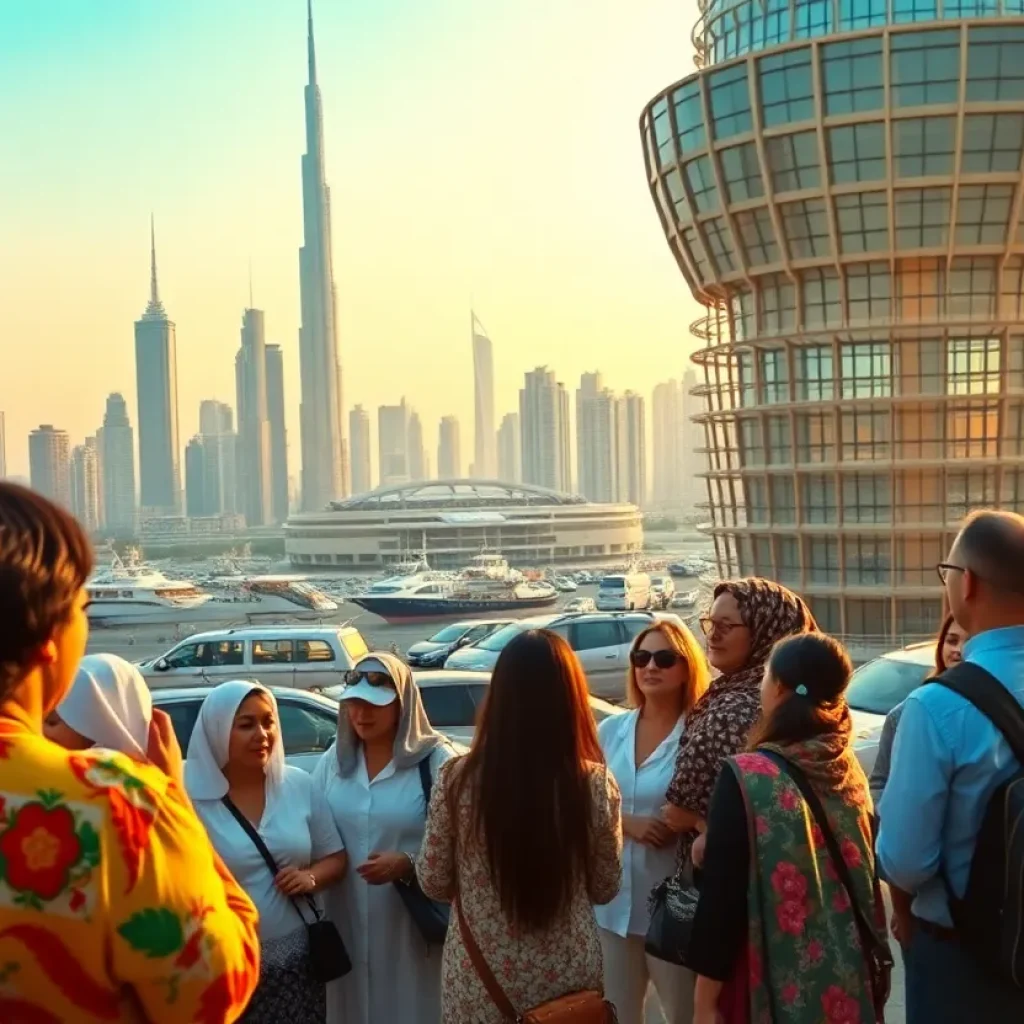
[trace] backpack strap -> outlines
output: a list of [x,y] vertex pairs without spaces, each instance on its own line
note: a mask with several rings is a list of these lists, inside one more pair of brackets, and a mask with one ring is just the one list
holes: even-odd
[[990,673],[978,665],[967,661],[961,661],[938,676],[930,679],[925,683],[935,683],[955,692],[969,702],[995,726],[1003,736],[1020,764],[1024,768],[1024,710],[1011,692]]

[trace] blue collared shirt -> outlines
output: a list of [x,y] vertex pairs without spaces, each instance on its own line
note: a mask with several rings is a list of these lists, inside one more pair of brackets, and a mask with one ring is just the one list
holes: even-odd
[[[908,696],[895,738],[891,771],[880,806],[881,825],[876,851],[884,877],[901,889],[916,894],[912,908],[915,916],[949,927],[951,922],[942,871],[958,897],[964,896],[977,836],[990,799],[996,788],[1014,773],[1017,763],[1001,733],[967,700],[940,685],[927,685]],[[1024,705],[1024,625],[987,631],[971,638],[963,648],[964,659],[989,671]]]

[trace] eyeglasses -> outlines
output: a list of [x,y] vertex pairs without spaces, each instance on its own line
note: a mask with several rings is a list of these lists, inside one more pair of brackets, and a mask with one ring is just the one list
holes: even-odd
[[680,659],[680,655],[670,649],[663,649],[653,652],[642,649],[630,651],[630,660],[633,666],[641,669],[645,668],[653,661],[655,666],[661,669],[668,669],[674,666]]
[[709,615],[704,615],[700,617],[699,621],[703,634],[708,637],[717,632],[722,637],[728,636],[732,631],[738,628],[743,628],[744,623],[726,622],[714,619]]
[[394,683],[390,675],[385,672],[353,669],[346,672],[344,677],[346,685],[353,686],[363,680],[373,687],[386,687],[395,688]]
[[945,585],[949,572],[953,571],[960,572],[965,572],[967,568],[949,563],[939,563],[936,567],[937,574],[941,582]]

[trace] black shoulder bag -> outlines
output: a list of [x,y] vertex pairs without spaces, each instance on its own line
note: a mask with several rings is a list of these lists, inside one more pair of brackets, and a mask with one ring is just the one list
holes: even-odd
[[[393,883],[399,895],[423,938],[428,944],[439,945],[444,943],[449,925],[451,909],[450,905],[432,900],[424,894],[413,871],[408,880],[400,879]],[[421,785],[428,813],[430,804],[433,781],[430,772],[430,755],[419,762],[418,767]]]
[[[313,923],[307,921],[296,899],[292,898],[291,902],[307,929],[309,941],[310,974],[319,982],[326,983],[344,976],[352,970],[352,964],[342,939],[334,923],[326,920],[313,899],[306,893],[305,899],[314,917]],[[279,869],[271,853],[255,828],[226,794],[221,800],[252,842],[264,860],[273,877],[278,874]]]
[[880,937],[876,927],[861,906],[853,880],[820,800],[802,771],[793,763],[774,751],[760,750],[784,771],[799,789],[821,832],[837,875],[847,893],[855,919],[861,946],[868,965],[874,1007],[880,1021],[891,990],[891,974],[894,963],[887,940]]

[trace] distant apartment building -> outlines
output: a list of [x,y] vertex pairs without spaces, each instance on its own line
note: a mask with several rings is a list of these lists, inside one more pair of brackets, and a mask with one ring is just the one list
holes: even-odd
[[351,491],[353,495],[363,494],[371,490],[373,486],[372,481],[370,420],[368,412],[360,405],[356,405],[349,413],[349,433],[351,449],[350,455],[351,477]]
[[521,431],[519,413],[508,413],[503,418],[497,434],[498,477],[502,482],[517,483],[522,481]]
[[137,511],[134,432],[130,422],[125,398],[119,393],[111,393],[107,399],[103,424],[97,434],[104,523],[106,530],[121,536],[133,536],[137,525]]
[[410,409],[408,421],[408,432],[407,451],[409,478],[414,481],[429,479],[429,463],[426,452],[422,424],[419,414]]
[[[474,456],[471,476],[483,479],[492,478],[496,471],[496,441],[494,417],[494,390],[493,345],[475,314],[471,311],[471,327],[473,354],[475,415],[474,420]],[[444,477],[439,465],[439,477]]]
[[520,390],[520,417],[523,481],[565,493],[571,491],[570,433],[568,395],[564,385],[556,379],[555,372],[543,366],[525,374],[524,388]]
[[283,355],[280,345],[269,344],[265,346],[266,360],[266,378],[267,412],[270,429],[270,479],[273,522],[283,523],[289,515],[289,493],[288,448],[285,411]]
[[410,478],[408,450],[409,434],[409,409],[404,399],[399,404],[391,406],[380,406],[378,410],[378,465],[379,481],[381,485],[408,482]]
[[459,420],[454,416],[445,416],[440,420],[439,431],[437,470],[439,479],[456,479],[462,477],[462,462]]
[[226,513],[242,513],[245,495],[239,481],[237,469],[240,445],[240,440],[234,429],[234,416],[231,406],[219,400],[205,400],[200,403],[200,431],[198,436],[202,448],[203,482],[202,486],[204,515],[216,515]]
[[98,448],[95,436],[91,437],[83,444],[74,447],[71,454],[71,510],[88,532],[98,531],[102,527],[100,475]]
[[617,459],[616,440],[618,407],[614,394],[605,387],[600,373],[583,373],[576,397],[577,491],[589,500],[597,502],[611,502],[616,500],[617,484]]
[[647,456],[645,403],[642,396],[631,391],[627,391],[615,400],[615,418],[616,434],[615,438],[616,486],[614,500],[633,504],[639,507],[647,505]]
[[50,424],[44,424],[31,432],[29,440],[30,481],[32,488],[70,510],[71,506],[71,496],[70,441],[67,432],[56,428]]

